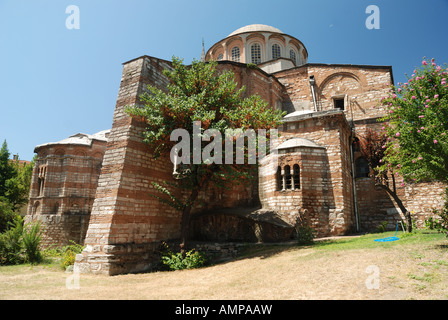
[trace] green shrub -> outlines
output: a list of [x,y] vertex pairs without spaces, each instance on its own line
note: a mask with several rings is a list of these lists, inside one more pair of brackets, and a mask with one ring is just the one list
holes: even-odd
[[446,233],[446,234],[448,238],[448,188],[446,188],[445,193],[445,203],[443,208],[439,210],[435,209],[432,210],[433,214],[438,215],[441,219],[437,219],[429,218],[429,222],[425,221],[427,227],[432,228],[440,232],[441,233]]
[[74,242],[74,241],[70,240],[71,245],[64,246],[61,250],[62,252],[61,267],[65,269],[66,268],[71,265],[74,265],[75,261],[76,255],[81,253],[85,247],[81,245]]
[[386,230],[388,225],[388,221],[382,221],[378,227],[378,232],[380,233],[384,233]]
[[4,197],[0,197],[0,233],[2,233],[9,229],[11,226],[11,222],[14,225],[15,220],[19,217],[19,215],[13,211],[13,205],[9,203],[7,199]]
[[199,268],[205,266],[207,262],[207,258],[205,254],[201,252],[199,252],[194,249],[190,250],[191,251],[186,252],[185,257],[182,256],[182,253],[178,252],[179,253],[174,253],[170,250],[168,245],[165,243],[163,243],[161,253],[162,254],[161,259],[162,264],[170,270],[178,270]]
[[28,224],[23,228],[22,237],[23,245],[24,245],[26,261],[33,264],[38,263],[42,261],[42,256],[41,252],[39,248],[42,233],[41,232],[41,227],[40,223],[34,223],[32,224]]
[[441,222],[439,220],[432,217],[429,217],[429,218],[425,220],[425,228],[426,228],[430,230],[436,230],[440,232],[443,232],[440,230],[443,230],[443,226]]
[[297,235],[297,240],[299,245],[306,245],[313,244],[315,235],[314,229],[310,227],[305,225],[306,226],[298,226],[296,227]]
[[25,263],[25,262],[32,263],[39,263],[42,259],[42,255],[39,246],[41,238],[40,225],[39,223],[32,223],[24,224],[23,217],[17,216],[14,222],[14,224],[10,223],[10,228],[0,235],[0,265],[9,265]]
[[10,223],[10,228],[5,232],[0,234],[0,265],[9,265],[20,264],[24,262],[22,235],[23,233],[23,220],[20,216],[15,220],[15,224]]

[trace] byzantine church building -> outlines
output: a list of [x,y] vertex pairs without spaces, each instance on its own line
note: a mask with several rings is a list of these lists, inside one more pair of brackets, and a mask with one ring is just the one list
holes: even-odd
[[[308,63],[308,50],[299,39],[271,26],[256,24],[237,29],[202,53],[201,60],[218,62],[218,70],[232,71],[239,86],[246,86],[245,96],[258,94],[274,108],[287,111],[283,124],[279,129],[280,137],[272,152],[258,163],[258,176],[253,183],[236,184],[228,191],[211,185],[202,192],[190,227],[193,240],[209,242],[264,242],[294,240],[297,221],[312,227],[318,237],[344,235],[377,230],[378,225],[386,220],[392,230],[402,215],[392,199],[368,177],[370,169],[360,153],[358,139],[369,128],[378,130],[382,125],[378,120],[385,114],[379,100],[387,95],[393,82],[392,66]],[[142,104],[139,98],[149,84],[164,89],[168,82],[162,70],[173,67],[169,61],[145,55],[123,63],[123,71],[115,109],[110,111],[114,121],[111,129],[94,135],[78,134],[59,142],[36,146],[37,158],[32,181],[27,220],[40,220],[45,227],[44,244],[66,245],[70,240],[86,245],[86,249],[76,259],[75,268],[82,273],[116,274],[151,270],[157,263],[157,251],[161,242],[177,239],[180,235],[180,213],[149,195],[154,191],[151,182],[173,181],[173,165],[169,159],[153,159],[151,149],[142,142],[141,134],[145,128],[145,123],[124,113],[125,106]],[[426,218],[443,205],[444,185],[435,182],[401,186],[397,185],[399,194],[408,210],[412,210],[417,226],[423,226]]]

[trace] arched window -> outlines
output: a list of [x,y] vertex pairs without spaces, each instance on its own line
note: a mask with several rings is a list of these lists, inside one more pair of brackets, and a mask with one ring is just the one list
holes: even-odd
[[261,48],[259,44],[257,43],[256,43],[251,46],[251,62],[254,64],[260,64],[261,62]]
[[236,62],[240,62],[240,51],[239,47],[233,47],[231,52],[232,60],[232,61]]
[[282,171],[280,166],[279,166],[276,173],[276,178],[277,190],[279,191],[283,189],[283,180],[281,172]]
[[291,177],[292,179],[291,173],[290,166],[285,166],[285,170],[284,168],[285,174],[285,189],[292,189],[292,182]]
[[35,202],[33,206],[33,215],[41,214],[40,213],[40,202]]
[[367,177],[369,176],[370,168],[368,163],[366,159],[361,157],[362,158],[358,158],[355,163],[356,173],[355,177],[358,178],[363,177]]
[[296,55],[295,51],[291,49],[290,52],[290,58],[293,62],[293,63],[297,65]]
[[276,191],[295,190],[300,190],[300,168],[298,164],[293,165],[293,171],[289,165],[286,165],[283,169],[279,166],[276,173]]
[[293,167],[293,183],[294,189],[300,189],[300,169],[299,165],[295,164]]
[[222,53],[218,55],[217,61],[222,61],[223,59],[223,54]]
[[38,184],[38,195],[36,196],[42,196],[43,194],[45,181],[47,170],[46,164],[41,166],[39,166],[38,171],[38,180],[37,178]]
[[279,45],[277,44],[273,44],[272,49],[272,59],[277,59],[281,57],[281,50]]

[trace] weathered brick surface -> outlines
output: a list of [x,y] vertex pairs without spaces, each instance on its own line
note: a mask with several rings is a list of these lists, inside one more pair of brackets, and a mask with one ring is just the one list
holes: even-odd
[[316,143],[319,147],[312,147],[304,146],[280,151],[275,160],[275,164],[283,168],[288,164],[292,169],[294,164],[300,165],[300,188],[293,190],[277,190],[276,166],[272,167],[269,162],[264,163],[260,179],[260,196],[263,206],[279,212],[289,223],[295,223],[297,216],[307,210],[310,217],[309,223],[317,232],[318,236],[339,235],[351,231],[353,223],[351,171],[348,146],[350,131],[348,124],[344,117],[342,112],[321,112],[312,116],[298,117],[287,122],[284,126],[279,143],[295,137],[303,137]]
[[[124,111],[125,104],[139,104],[138,98],[148,84],[161,88],[167,87],[167,80],[162,74],[162,70],[171,66],[168,62],[145,56],[124,64],[122,80],[115,109],[113,126],[109,138],[95,200],[85,241],[88,247],[77,264],[85,266],[81,270],[90,270],[95,273],[104,273],[111,274],[122,271],[127,268],[134,271],[135,267],[130,261],[123,262],[119,254],[115,254],[111,261],[107,260],[102,248],[107,245],[126,245],[131,252],[134,245],[152,246],[152,244],[164,240],[174,239],[180,235],[180,214],[172,208],[162,204],[149,194],[155,190],[150,182],[171,181],[173,168],[169,159],[161,158],[155,160],[148,146],[142,142],[141,134],[144,129],[143,123],[129,117]],[[251,205],[254,185],[241,185],[230,191],[218,190],[211,186],[199,196],[201,200],[196,208],[195,212],[216,207],[243,205]],[[273,101],[278,98],[278,91],[274,88],[282,86],[274,78],[260,71],[247,68],[238,68],[233,63],[220,65],[219,69],[238,71],[236,75],[241,85],[248,84],[246,94],[253,94],[256,86],[263,86],[262,95],[267,101]],[[94,267],[89,266],[92,256],[103,257],[96,262]],[[134,262],[149,268],[152,262],[143,260]],[[91,251],[94,246],[97,251]]]
[[83,244],[88,225],[99,177],[103,155],[105,150],[105,141],[99,140],[93,140],[91,145],[62,144],[58,143],[43,145],[36,149],[37,155],[31,183],[30,196],[26,221],[40,221],[43,228],[42,246],[46,247],[51,246],[61,246],[69,244],[70,240]]
[[[359,231],[375,230],[382,221],[389,221],[391,228],[399,218],[395,203],[368,178],[353,178],[351,147],[352,138],[363,134],[367,128],[379,129],[381,125],[377,121],[385,112],[379,105],[380,98],[386,95],[392,82],[391,67],[309,64],[272,74],[238,63],[224,61],[218,63],[218,70],[232,70],[238,85],[246,87],[245,96],[257,94],[267,101],[272,108],[280,108],[290,113],[280,129],[281,136],[277,146],[293,138],[305,139],[310,143],[279,150],[278,154],[272,154],[261,161],[258,178],[252,183],[235,184],[229,191],[210,185],[200,193],[200,200],[192,212],[199,214],[206,211],[210,213],[195,221],[196,234],[210,236],[206,231],[207,226],[212,232],[241,233],[239,228],[251,224],[232,215],[216,215],[213,210],[241,207],[255,207],[259,204],[265,209],[274,212],[291,225],[295,224],[298,218],[305,217],[308,224],[316,230],[318,236],[341,235],[355,231],[357,226],[355,214],[358,213]],[[148,145],[142,142],[141,134],[145,124],[123,112],[126,105],[140,105],[139,97],[149,84],[163,89],[169,83],[161,71],[172,66],[169,62],[148,56],[144,56],[125,63],[113,118],[113,125],[100,158],[81,156],[61,165],[56,150],[48,150],[47,155],[40,155],[40,159],[45,159],[49,175],[45,190],[46,201],[40,209],[40,219],[48,219],[47,225],[54,230],[48,241],[59,241],[73,231],[70,237],[83,239],[87,249],[77,257],[75,267],[82,272],[113,274],[149,270],[155,266],[156,251],[161,241],[175,240],[180,234],[180,213],[151,196],[154,191],[151,182],[171,181],[173,168],[169,159],[162,157],[155,160]],[[416,184],[399,188],[400,195],[409,209],[414,211],[417,225],[422,225],[432,209],[444,204],[440,194],[445,187],[441,184]],[[69,208],[74,199],[84,199],[80,205],[90,218],[87,229],[85,220],[75,217],[48,218],[54,205],[51,201],[62,198],[61,191],[72,195],[60,207]],[[300,167],[300,187],[279,191],[277,177],[277,167],[284,169],[296,165]],[[33,216],[33,208],[39,199],[34,193],[38,185],[36,170],[32,189],[29,215]],[[309,82],[310,76],[315,76],[316,107]],[[334,98],[344,99],[344,110],[334,109]],[[98,168],[102,164],[100,176],[91,169]],[[354,161],[360,156],[359,152],[354,152]]]
[[345,107],[344,112],[347,118],[356,120],[380,117],[384,113],[384,109],[380,107],[379,100],[388,93],[392,79],[391,68],[387,67],[343,65],[308,64],[301,67],[288,70],[274,74],[286,88],[288,98],[285,103],[285,109],[291,112],[299,110],[313,110],[314,106],[311,88],[309,81],[310,76],[314,76],[316,82],[315,86],[317,110],[322,111],[330,110],[334,108],[333,98],[338,97],[344,98],[345,102]]

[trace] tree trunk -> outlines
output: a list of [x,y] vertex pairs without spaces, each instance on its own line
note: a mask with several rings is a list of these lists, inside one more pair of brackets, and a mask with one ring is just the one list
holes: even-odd
[[192,206],[198,196],[199,192],[199,188],[194,188],[190,196],[188,201],[188,205],[184,208],[182,212],[181,227],[181,236],[180,251],[184,259],[187,251],[187,250],[189,234],[191,215]]
[[399,207],[405,218],[406,227],[406,231],[410,233],[411,231],[412,233],[412,220],[410,212],[406,209],[401,200],[396,193],[397,192],[392,191],[389,187],[383,184],[379,184],[389,195],[393,197],[394,200]]

